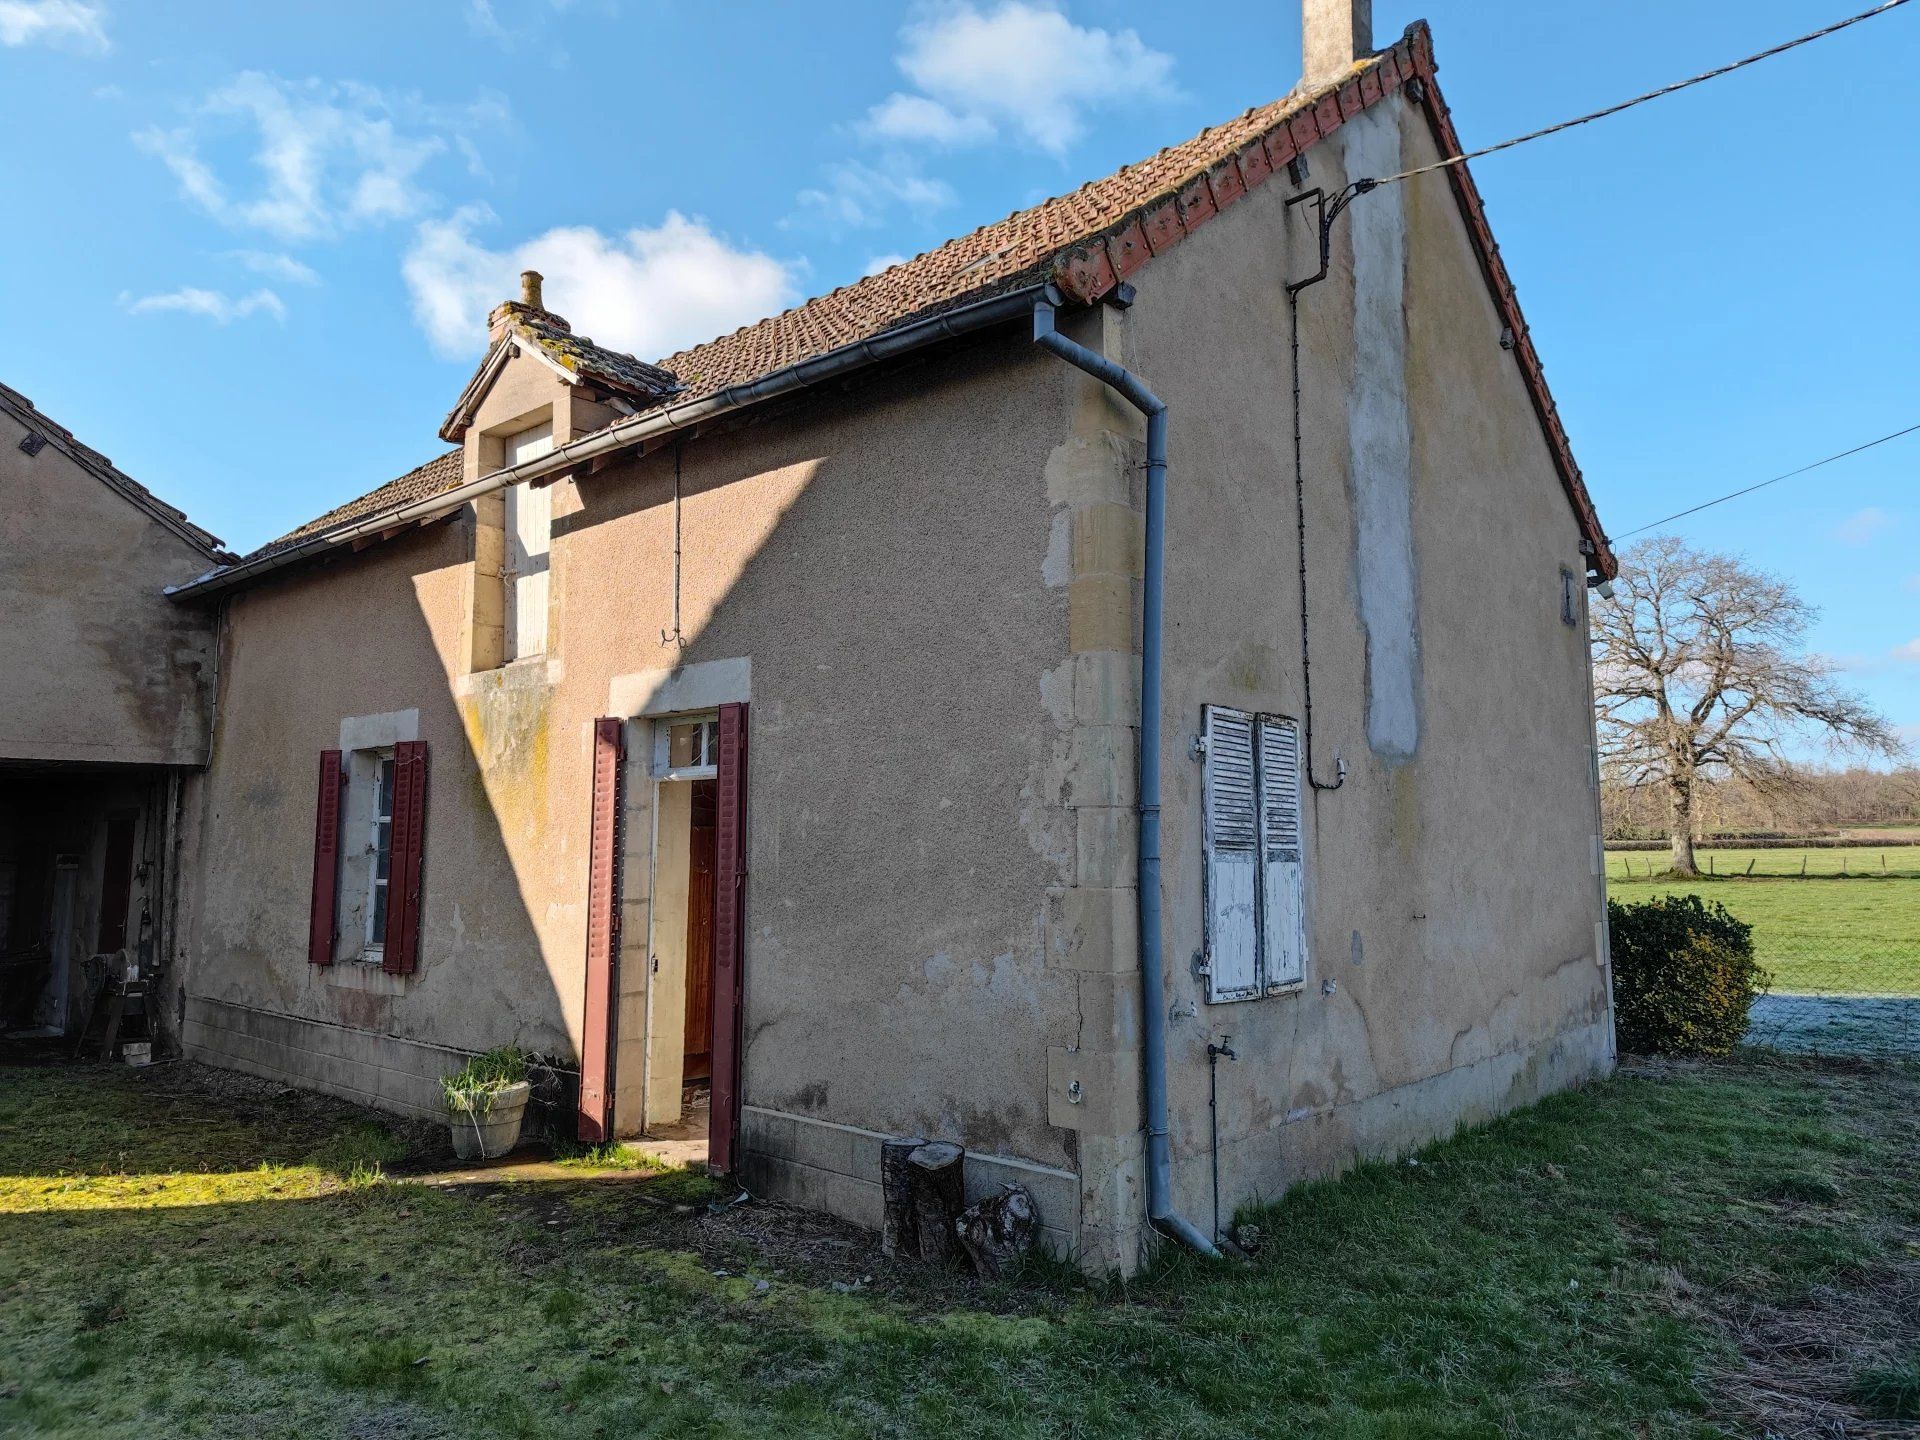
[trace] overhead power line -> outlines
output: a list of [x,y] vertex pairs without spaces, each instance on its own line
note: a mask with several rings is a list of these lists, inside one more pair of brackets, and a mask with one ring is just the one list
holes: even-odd
[[1593,112],[1488,146],[1375,180],[1357,183],[1369,189],[1376,185],[1396,182],[1453,166],[1614,115],[1628,109],[1719,77],[1833,34],[1905,4],[1908,0],[1887,0],[1873,8],[1746,57]]
[[1785,473],[1729,493],[1612,538],[1616,540],[1623,540],[1748,494],[1910,434],[1920,432],[1920,423],[1892,433]]

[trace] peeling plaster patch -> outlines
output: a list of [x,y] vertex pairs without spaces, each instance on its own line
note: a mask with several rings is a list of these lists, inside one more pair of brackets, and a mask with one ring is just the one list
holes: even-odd
[[1096,436],[1072,435],[1050,452],[1045,468],[1048,503],[1053,506],[1082,506],[1105,502],[1128,503],[1130,486],[1125,438],[1103,429]]
[[1040,700],[1055,730],[1064,731],[1070,728],[1074,719],[1076,667],[1071,657],[1065,664],[1042,673],[1040,680]]
[[1059,588],[1068,584],[1072,577],[1072,513],[1065,508],[1054,511],[1051,519],[1048,547],[1042,566],[1042,583],[1049,588]]
[[[1405,224],[1401,187],[1388,185],[1359,198],[1348,211],[1354,270],[1355,373],[1348,397],[1358,603],[1368,642],[1367,734],[1370,747],[1389,762],[1410,759],[1418,750],[1420,669],[1411,506],[1412,462],[1406,373]],[[1346,161],[1349,174],[1378,175],[1396,172],[1401,164],[1400,131],[1395,107],[1380,107],[1347,124]]]

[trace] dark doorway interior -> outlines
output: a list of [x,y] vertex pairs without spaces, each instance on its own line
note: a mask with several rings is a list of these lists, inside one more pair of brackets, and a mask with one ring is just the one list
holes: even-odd
[[166,783],[164,777],[146,770],[0,763],[0,1033],[46,1036],[78,1031],[93,1008],[109,971],[108,957],[122,955],[119,972],[151,977],[157,970],[161,841],[157,828]]

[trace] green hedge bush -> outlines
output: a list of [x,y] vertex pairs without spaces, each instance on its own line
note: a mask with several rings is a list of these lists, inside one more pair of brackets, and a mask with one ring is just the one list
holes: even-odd
[[1747,1031],[1749,1006],[1767,988],[1767,975],[1754,959],[1750,925],[1737,920],[1718,902],[1708,905],[1694,895],[1661,895],[1637,904],[1608,903],[1617,1037],[1621,1050],[1639,1054],[1724,1055],[1732,1051]]

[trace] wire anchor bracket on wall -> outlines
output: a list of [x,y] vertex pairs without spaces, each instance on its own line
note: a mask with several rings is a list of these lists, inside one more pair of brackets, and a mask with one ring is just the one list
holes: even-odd
[[1326,278],[1330,268],[1332,228],[1339,217],[1355,199],[1377,187],[1380,182],[1371,178],[1363,178],[1350,183],[1329,200],[1323,187],[1316,186],[1290,198],[1287,203],[1289,208],[1303,204],[1312,204],[1318,237],[1318,269],[1310,277],[1287,284],[1287,294],[1293,296]]

